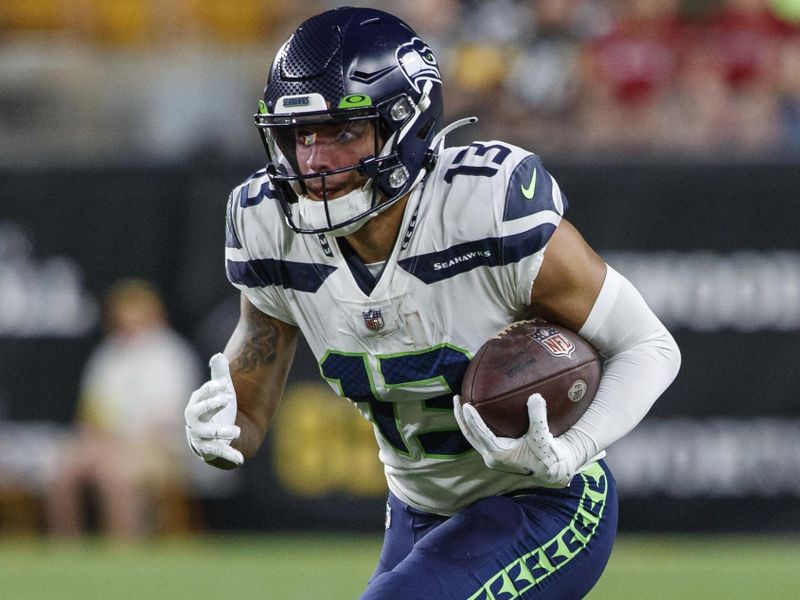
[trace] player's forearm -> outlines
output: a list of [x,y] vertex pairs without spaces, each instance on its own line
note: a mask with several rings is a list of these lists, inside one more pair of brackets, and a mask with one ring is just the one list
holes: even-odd
[[[231,365],[231,377],[237,399],[237,408],[235,424],[240,428],[239,437],[231,442],[231,446],[240,452],[246,460],[253,457],[260,448],[279,403],[285,382],[285,373],[282,369],[275,377],[261,379],[253,375],[265,376],[260,369],[250,372],[249,368],[240,361],[235,360]],[[222,459],[207,461],[210,465],[223,469],[232,469],[238,465]],[[294,355],[294,345],[287,354]],[[291,363],[291,355],[286,358]]]
[[236,424],[240,427],[241,431],[240,437],[232,442],[232,446],[241,452],[246,460],[252,458],[256,453],[263,442],[267,430],[257,425],[240,411],[237,414]]
[[286,378],[276,381],[265,380],[261,383],[248,377],[248,372],[243,372],[240,361],[234,361],[232,365],[232,377],[237,396],[238,404],[236,423],[241,429],[240,437],[231,444],[248,459],[255,455],[262,444],[269,426],[277,410]]
[[680,364],[680,352],[673,338],[645,303],[638,291],[623,277],[609,268],[606,281],[593,311],[580,333],[588,340],[607,358],[597,394],[584,415],[564,436],[580,449],[586,461],[627,434],[642,420],[658,397],[665,391],[677,374]]
[[278,407],[295,352],[298,329],[260,312],[243,294],[242,299],[240,320],[224,351],[230,362],[230,371],[237,399],[237,414],[236,423],[241,429],[240,437],[232,444],[247,458],[252,457],[260,447]]
[[664,330],[666,336],[649,340],[645,346],[622,352],[607,360],[598,390],[593,401],[579,421],[564,435],[581,449],[584,462],[607,448],[630,432],[646,415],[654,403],[674,379],[680,364],[680,353],[672,337]]

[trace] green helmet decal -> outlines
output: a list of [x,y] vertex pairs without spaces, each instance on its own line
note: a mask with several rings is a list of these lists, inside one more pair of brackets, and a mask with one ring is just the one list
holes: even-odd
[[352,94],[343,97],[336,108],[350,108],[359,107],[372,106],[372,100],[369,96],[361,94]]

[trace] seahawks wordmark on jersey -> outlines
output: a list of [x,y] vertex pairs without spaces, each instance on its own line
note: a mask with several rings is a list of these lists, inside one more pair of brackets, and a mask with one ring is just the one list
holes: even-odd
[[390,490],[406,503],[421,510],[448,515],[479,498],[528,486],[526,478],[489,469],[460,433],[452,411],[452,395],[458,392],[466,365],[484,341],[512,321],[522,318],[548,241],[562,217],[566,203],[557,184],[534,154],[493,140],[443,150],[435,168],[409,198],[398,241],[377,280],[340,237],[295,234],[287,226],[263,170],[234,190],[229,201],[226,258],[228,278],[263,312],[300,328],[318,361],[321,374],[338,394],[351,400],[373,424]]

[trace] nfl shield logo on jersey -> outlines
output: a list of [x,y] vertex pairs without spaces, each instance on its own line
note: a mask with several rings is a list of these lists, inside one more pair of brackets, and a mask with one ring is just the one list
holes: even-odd
[[540,344],[553,356],[563,356],[570,357],[575,349],[574,344],[564,335],[554,328],[550,327],[543,327],[538,329],[528,336]]
[[365,323],[367,327],[372,330],[379,330],[384,327],[384,321],[380,309],[371,309],[366,311],[362,312]]

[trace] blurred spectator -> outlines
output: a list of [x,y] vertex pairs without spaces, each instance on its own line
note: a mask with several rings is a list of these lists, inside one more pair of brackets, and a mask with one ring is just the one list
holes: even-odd
[[452,31],[453,40],[448,67],[444,74],[448,82],[444,89],[445,110],[450,120],[473,114],[479,118],[478,124],[465,131],[455,131],[451,137],[451,145],[474,139],[486,138],[486,133],[498,120],[496,97],[508,72],[508,67],[516,44],[529,18],[527,8],[522,3],[511,0],[489,0],[485,2],[465,1],[461,3],[461,14],[457,29]]
[[168,327],[162,299],[150,284],[138,280],[125,280],[110,288],[105,303],[106,337],[91,355],[84,371],[75,430],[63,451],[63,460],[46,492],[46,509],[50,530],[54,535],[74,537],[82,534],[87,506],[97,506],[100,530],[115,537],[130,539],[146,533],[154,526],[155,503],[164,490],[184,485],[185,472],[179,467],[185,456],[182,412],[187,399],[199,380],[197,356],[186,342]]
[[787,32],[787,27],[770,12],[769,0],[725,0],[718,9],[710,14],[703,32],[704,36],[709,40],[709,49],[713,55],[729,86],[734,90],[768,80],[774,71],[776,60],[776,51],[783,33]]
[[527,34],[520,37],[519,49],[513,62],[505,85],[527,108],[550,115],[566,113],[574,104],[580,87],[579,54],[584,39],[594,37],[605,31],[608,25],[603,12],[584,0],[538,0],[528,3],[531,9],[531,24]]
[[725,139],[738,134],[730,98],[730,92],[725,76],[700,24],[692,25],[685,30],[680,56],[680,64],[676,75],[672,100],[665,108],[667,122],[671,124],[670,135],[663,139],[663,146],[679,153],[704,154],[725,146],[731,139]]
[[594,37],[606,32],[609,26],[608,11],[587,0],[536,0],[527,2],[529,9],[529,27],[525,28],[510,62],[503,83],[504,109],[493,124],[493,129],[501,129],[497,137],[515,142],[522,146],[532,144],[540,153],[571,152],[580,144],[575,119],[579,97],[582,92],[581,52],[585,39]]
[[680,33],[680,0],[631,0],[615,3],[614,25],[609,33],[587,43],[583,55],[585,82],[581,102],[580,128],[587,144],[605,149],[612,148],[636,152],[653,148],[670,128],[663,120],[664,108],[669,102],[677,66],[677,49]]
[[730,117],[725,127],[736,134],[721,136],[722,144],[710,147],[712,151],[723,152],[725,148],[734,148],[739,154],[753,154],[767,151],[774,146],[777,136],[778,110],[775,81],[778,56],[777,52],[786,27],[769,12],[768,0],[726,0],[720,9],[711,15],[702,32],[706,48],[726,86]]

